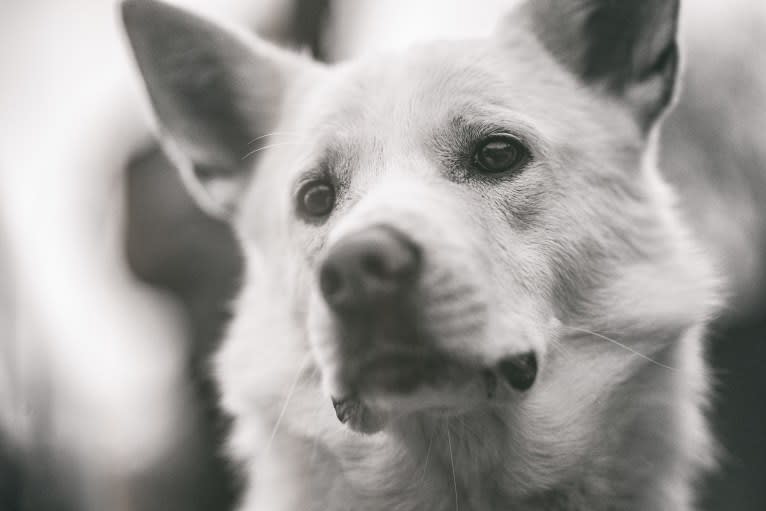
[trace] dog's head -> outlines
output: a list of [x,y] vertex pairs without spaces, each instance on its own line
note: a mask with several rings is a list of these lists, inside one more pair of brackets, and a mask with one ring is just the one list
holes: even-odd
[[[638,2],[533,0],[510,13],[488,39],[437,43],[329,67],[223,29],[188,13],[150,0],[128,0],[124,5],[126,26],[167,146],[200,204],[232,220],[246,254],[248,273],[228,347],[229,371],[241,373],[250,396],[276,384],[252,373],[270,374],[290,364],[295,372],[305,352],[321,377],[327,400],[334,399],[337,413],[351,428],[371,433],[409,414],[457,414],[492,407],[503,410],[516,435],[562,443],[576,425],[597,421],[612,389],[646,366],[676,364],[668,347],[708,312],[710,279],[673,215],[672,198],[654,169],[652,147],[656,124],[672,99],[678,64],[676,37],[677,1],[657,0]],[[301,392],[318,396],[308,383]],[[276,377],[282,393],[290,385]]]

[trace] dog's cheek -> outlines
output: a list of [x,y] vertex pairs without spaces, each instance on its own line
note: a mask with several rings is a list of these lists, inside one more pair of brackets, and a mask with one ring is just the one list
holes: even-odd
[[486,241],[475,249],[484,253],[482,267],[487,305],[488,328],[485,343],[481,348],[483,356],[489,363],[520,352],[534,351],[542,362],[555,331],[551,326],[557,315],[553,294],[555,275],[551,247],[557,241],[551,238],[544,225],[539,225],[545,218],[544,208],[535,213],[535,221],[521,225],[507,221],[508,210],[504,208],[505,197],[491,204],[492,211],[487,213],[484,228]]

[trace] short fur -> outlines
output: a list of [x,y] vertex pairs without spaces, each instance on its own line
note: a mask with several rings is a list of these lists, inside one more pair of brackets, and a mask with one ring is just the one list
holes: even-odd
[[[675,2],[635,2],[637,13],[618,2],[579,0],[578,16],[558,16],[559,3],[531,1],[509,15],[491,39],[426,44],[404,52],[326,67],[236,35],[188,13],[150,0],[129,0],[123,4],[127,28],[167,145],[203,203],[230,217],[249,266],[235,317],[215,365],[225,409],[235,418],[230,450],[242,464],[248,483],[241,510],[412,511],[511,509],[539,510],[692,509],[694,478],[710,461],[710,442],[703,414],[707,385],[701,336],[717,301],[713,271],[677,217],[674,196],[655,166],[657,124],[672,94],[676,68],[676,8],[661,7]],[[503,385],[495,397],[487,397],[477,372],[457,371],[445,382],[402,396],[371,396],[368,404],[383,429],[368,435],[352,431],[336,419],[330,398],[346,391],[338,377],[341,366],[355,362],[338,355],[337,322],[317,291],[317,265],[339,239],[381,222],[408,234],[424,251],[424,273],[417,286],[417,318],[443,351],[468,367],[490,367],[504,357],[533,350],[540,359],[540,377],[527,393]],[[478,176],[465,157],[482,134],[499,130],[513,133],[529,147],[533,158],[523,172],[506,177]],[[318,174],[337,184],[338,205],[326,221],[305,221],[293,205],[298,185]],[[635,66],[586,66],[591,49],[609,47],[599,29],[608,21],[632,26],[621,56],[604,62],[634,62]],[[250,164],[251,151],[260,151],[257,164]]]

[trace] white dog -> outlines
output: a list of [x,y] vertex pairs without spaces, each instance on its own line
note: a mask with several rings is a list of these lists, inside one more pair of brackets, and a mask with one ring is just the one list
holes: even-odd
[[128,0],[122,5],[126,28],[155,111],[164,144],[199,203],[233,222],[249,266],[233,324],[216,364],[225,408],[236,418],[231,449],[242,462],[249,480],[242,510],[398,511],[515,509],[534,510],[690,510],[694,477],[710,460],[710,444],[703,416],[707,377],[700,347],[704,326],[716,304],[716,279],[676,214],[673,195],[654,165],[657,126],[673,97],[678,64],[677,1],[529,0],[507,15],[491,38],[456,42],[439,42],[332,66],[323,66],[154,0]]

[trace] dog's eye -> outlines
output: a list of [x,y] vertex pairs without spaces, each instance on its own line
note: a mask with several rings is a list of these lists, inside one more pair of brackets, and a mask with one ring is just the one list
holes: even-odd
[[517,139],[510,135],[493,135],[480,143],[474,155],[474,161],[476,165],[482,172],[494,174],[518,170],[529,160],[530,156],[528,149]]
[[298,207],[301,213],[309,217],[316,218],[328,215],[332,210],[335,204],[335,191],[333,186],[326,181],[320,180],[316,180],[307,183],[302,186],[298,194]]

